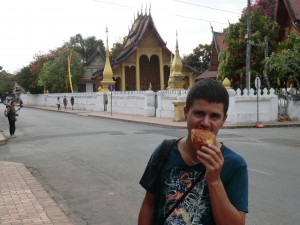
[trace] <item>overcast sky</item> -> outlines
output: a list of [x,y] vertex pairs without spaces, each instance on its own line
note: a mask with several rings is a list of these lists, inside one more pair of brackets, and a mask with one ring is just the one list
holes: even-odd
[[51,49],[59,47],[73,36],[79,33],[85,38],[94,36],[98,39],[102,39],[105,44],[106,36],[105,30],[108,26],[108,32],[109,48],[111,48],[113,43],[120,40],[128,34],[128,30],[137,14],[142,8],[144,13],[147,5],[148,12],[151,1],[151,14],[155,25],[163,40],[167,42],[167,47],[174,53],[176,38],[176,29],[178,33],[179,51],[181,56],[192,53],[192,50],[200,44],[210,44],[212,39],[211,24],[214,30],[222,32],[228,25],[228,23],[235,23],[239,20],[242,10],[247,4],[246,0],[165,0],[153,0],[149,1],[135,0],[29,0],[1,0],[0,5],[0,27],[1,31],[0,38],[0,65],[5,70],[11,73],[16,72],[33,61],[33,56],[38,53],[46,53]]

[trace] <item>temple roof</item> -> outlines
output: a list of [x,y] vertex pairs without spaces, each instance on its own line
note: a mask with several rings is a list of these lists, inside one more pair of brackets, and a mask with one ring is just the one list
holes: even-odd
[[275,16],[276,20],[278,20],[278,13],[280,4],[283,4],[285,7],[291,20],[293,25],[298,32],[300,32],[300,1],[298,0],[278,0],[276,6],[276,12],[275,10],[276,15]]
[[213,40],[216,47],[217,52],[218,54],[223,51],[227,49],[227,45],[224,43],[224,39],[225,37],[223,33],[219,32],[217,32],[213,31]]
[[217,71],[213,71],[205,70],[204,72],[199,75],[195,78],[196,81],[199,80],[207,78],[216,79],[217,77]]
[[139,14],[135,20],[134,23],[129,31],[125,44],[123,48],[120,53],[115,60],[115,64],[117,64],[121,63],[128,57],[136,50],[139,43],[142,39],[149,26],[153,26],[153,30],[156,35],[158,42],[161,43],[161,47],[164,48],[171,53],[170,50],[167,49],[166,44],[161,37],[158,32],[154,24],[151,14],[150,13],[147,15]]
[[105,57],[102,52],[101,52],[99,48],[97,48],[97,49],[91,56],[87,61],[85,64],[85,66],[87,66],[91,64],[94,60],[97,55],[99,55],[101,59],[105,62]]

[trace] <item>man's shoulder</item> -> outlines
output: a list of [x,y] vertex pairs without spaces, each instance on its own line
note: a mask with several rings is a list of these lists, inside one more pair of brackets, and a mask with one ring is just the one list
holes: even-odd
[[228,147],[223,144],[222,143],[221,151],[222,151],[225,162],[227,161],[230,162],[236,162],[234,163],[240,162],[238,163],[242,164],[246,165],[246,162],[244,158],[239,154],[235,151]]

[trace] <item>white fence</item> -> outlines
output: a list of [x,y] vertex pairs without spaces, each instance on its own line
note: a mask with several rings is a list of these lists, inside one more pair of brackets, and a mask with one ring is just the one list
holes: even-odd
[[[70,101],[71,96],[74,96],[75,102],[74,109],[80,110],[101,111],[111,111],[118,113],[166,118],[174,119],[174,107],[173,102],[185,101],[188,91],[183,90],[181,91],[160,91],[156,93],[152,91],[139,91],[117,92],[108,93],[106,97],[102,92],[96,93],[67,93],[45,94],[36,95],[28,94],[22,94],[21,97],[23,100],[24,104],[41,106],[56,107],[57,96],[62,100],[65,95],[68,100],[68,108],[71,108]],[[261,90],[261,94],[257,97],[252,88],[249,92],[249,95],[243,95],[241,90],[234,91],[233,89],[228,89],[230,103],[229,105],[227,123],[231,124],[252,123],[257,122],[258,116],[260,122],[273,122],[277,121],[278,111],[278,97],[275,93],[274,89],[266,90],[268,89]],[[299,102],[288,105],[288,113],[293,120],[300,120],[300,105]],[[259,110],[257,110],[257,105],[259,106]],[[245,89],[243,93],[247,93]]]

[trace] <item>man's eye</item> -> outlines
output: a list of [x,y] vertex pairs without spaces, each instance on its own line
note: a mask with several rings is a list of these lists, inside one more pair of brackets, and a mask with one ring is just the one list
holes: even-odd
[[218,120],[220,117],[220,115],[216,114],[212,114],[211,117],[213,120]]
[[196,112],[194,113],[198,116],[204,116],[204,112]]

